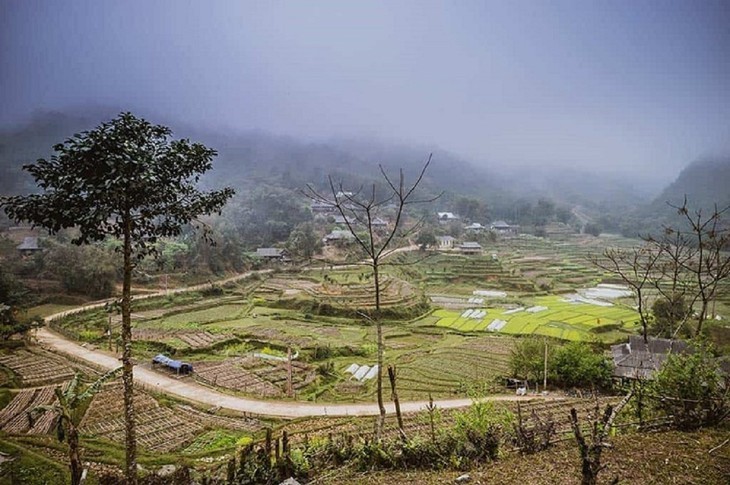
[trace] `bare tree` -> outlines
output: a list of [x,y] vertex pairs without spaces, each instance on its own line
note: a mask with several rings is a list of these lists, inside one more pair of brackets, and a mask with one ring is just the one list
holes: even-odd
[[[417,230],[422,224],[422,219],[406,227],[404,221],[408,205],[431,202],[440,196],[424,199],[416,198],[416,190],[422,181],[432,159],[430,154],[413,184],[406,184],[403,168],[399,170],[399,178],[395,179],[386,172],[383,166],[379,165],[380,173],[385,183],[382,195],[374,183],[368,191],[361,187],[355,192],[347,191],[342,182],[336,183],[331,176],[328,178],[330,194],[325,195],[308,184],[305,194],[314,201],[331,205],[342,217],[355,242],[363,251],[372,270],[374,286],[375,308],[368,320],[374,321],[376,328],[377,350],[377,398],[380,414],[376,429],[376,437],[380,439],[386,412],[383,397],[383,373],[384,351],[381,311],[381,266],[384,259],[396,249],[391,247],[397,238],[406,238]],[[384,228],[378,224],[379,214],[383,213],[386,207],[392,205],[395,213],[393,220]],[[356,230],[356,224],[364,227],[364,234],[359,234]]]
[[602,257],[592,257],[593,264],[606,271],[620,277],[631,289],[633,293],[642,328],[642,334],[646,343],[648,336],[648,326],[651,316],[648,302],[649,291],[653,286],[652,276],[655,271],[660,252],[650,247],[643,246],[628,249],[614,248],[608,248],[603,252]]
[[[675,337],[691,317],[696,317],[695,335],[700,334],[722,283],[730,276],[730,227],[722,217],[730,210],[730,206],[720,209],[716,205],[709,215],[701,209],[691,210],[685,197],[683,205],[668,204],[676,210],[682,222],[664,228],[661,234],[644,236],[642,246],[629,249],[606,249],[601,258],[593,258],[592,262],[597,266],[619,277],[633,290],[641,320],[643,334],[646,341],[648,323],[651,317],[649,299],[658,297],[666,299],[670,303],[671,337]],[[688,311],[684,310],[685,303]]]
[[[616,417],[632,397],[633,392],[629,392],[615,407],[609,404],[601,416],[598,401],[594,410],[594,415],[590,423],[590,436],[588,441],[585,437],[579,423],[576,409],[572,407],[570,411],[571,425],[574,436],[578,445],[581,457],[582,485],[596,485],[599,472],[606,467],[600,463],[603,449],[613,446],[607,440],[611,428]],[[615,478],[611,483],[617,483],[619,479]]]

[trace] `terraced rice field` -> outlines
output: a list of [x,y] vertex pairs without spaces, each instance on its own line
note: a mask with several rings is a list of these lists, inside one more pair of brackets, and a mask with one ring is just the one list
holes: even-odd
[[634,310],[620,305],[604,306],[580,302],[570,302],[559,296],[535,297],[532,306],[519,309],[491,308],[480,309],[479,318],[473,318],[473,313],[461,312],[450,310],[438,310],[433,314],[439,318],[436,325],[464,332],[475,332],[492,331],[512,335],[520,335],[537,334],[567,340],[608,340],[617,338],[617,331],[631,331],[637,327],[638,315]]

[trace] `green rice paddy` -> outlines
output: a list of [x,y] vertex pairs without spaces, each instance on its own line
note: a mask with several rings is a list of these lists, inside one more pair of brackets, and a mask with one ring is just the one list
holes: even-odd
[[461,316],[463,312],[450,310],[436,310],[433,315],[438,317],[437,326],[450,328],[462,332],[483,332],[494,331],[487,328],[495,319],[507,322],[494,333],[513,335],[542,335],[566,340],[611,341],[619,339],[624,333],[634,331],[638,326],[639,314],[630,308],[616,304],[609,307],[587,303],[566,301],[560,296],[535,297],[533,306],[547,307],[547,309],[533,313],[524,310],[512,313],[507,308],[485,308],[487,314],[480,321]]

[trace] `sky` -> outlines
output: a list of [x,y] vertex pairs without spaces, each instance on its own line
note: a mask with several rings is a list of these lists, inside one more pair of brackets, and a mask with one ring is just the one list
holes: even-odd
[[39,112],[109,106],[200,127],[242,131],[251,129],[315,140],[343,137],[376,138],[443,148],[483,164],[613,170],[668,180],[692,160],[730,154],[730,1],[587,1],[316,1],[69,1],[0,0],[0,128],[26,121]]

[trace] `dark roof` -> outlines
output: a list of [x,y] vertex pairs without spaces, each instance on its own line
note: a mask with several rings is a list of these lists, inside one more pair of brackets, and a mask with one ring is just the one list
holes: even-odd
[[611,346],[611,350],[614,366],[614,376],[629,378],[651,378],[656,371],[660,369],[663,364],[671,353],[686,353],[691,351],[690,347],[683,341],[649,337],[646,343],[641,335],[631,335],[628,343]]
[[276,258],[283,257],[285,254],[283,249],[277,248],[257,248],[256,255],[260,257],[269,257]]
[[17,246],[17,249],[22,251],[26,250],[29,251],[36,250],[40,250],[38,242],[38,237],[24,237],[23,242]]

